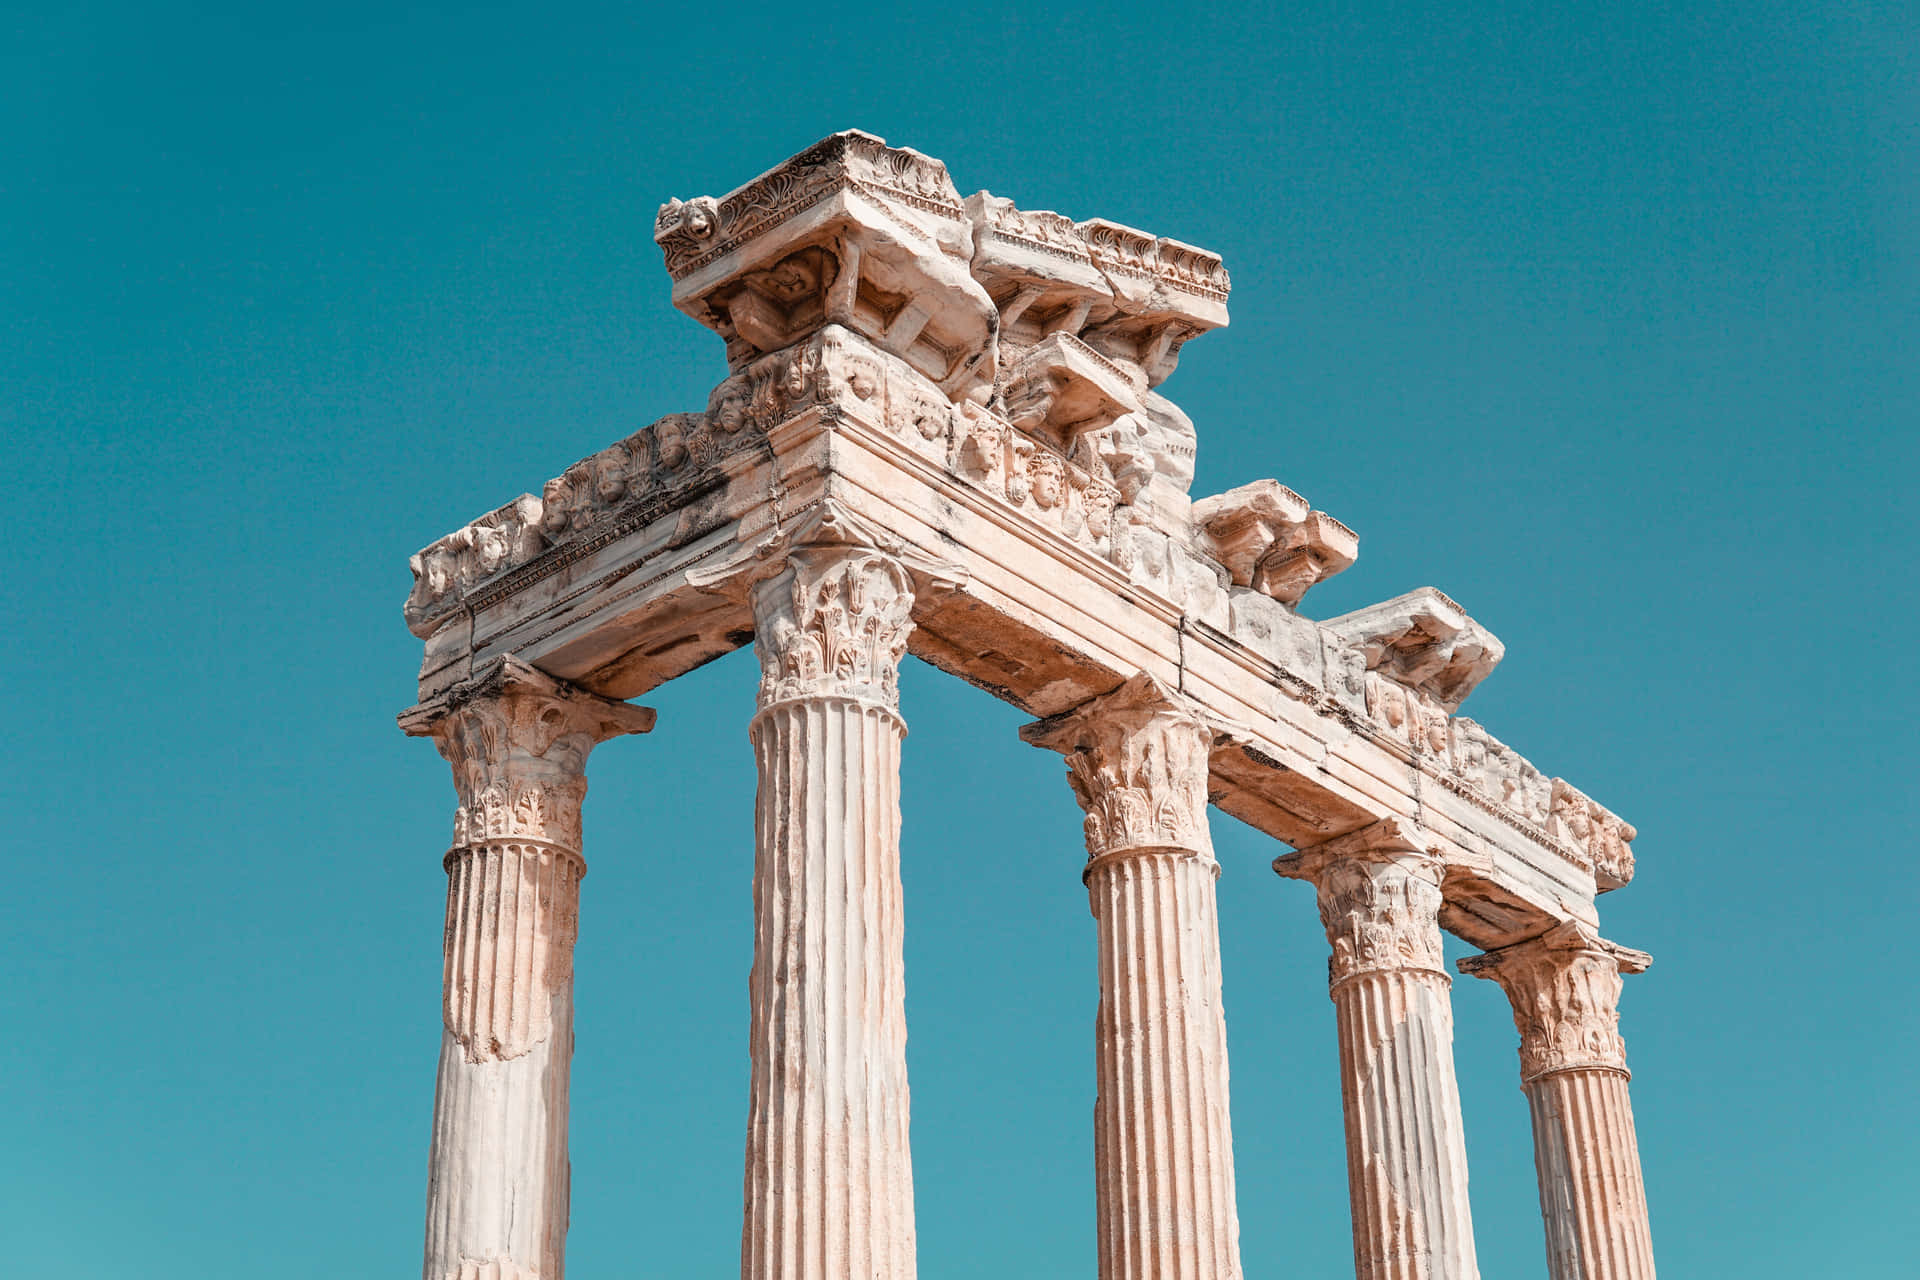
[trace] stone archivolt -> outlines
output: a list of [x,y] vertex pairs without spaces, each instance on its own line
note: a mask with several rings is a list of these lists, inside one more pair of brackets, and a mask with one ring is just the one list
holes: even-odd
[[1441,928],[1489,950],[1467,970],[1498,979],[1515,999],[1555,1280],[1640,1280],[1653,1274],[1613,1004],[1634,956],[1593,935],[1596,896],[1632,879],[1634,828],[1564,780],[1549,776],[1459,709],[1504,654],[1498,638],[1432,586],[1323,621],[1302,612],[1312,587],[1355,563],[1356,533],[1271,478],[1194,500],[1195,424],[1162,390],[1188,340],[1226,323],[1231,281],[1218,255],[1160,235],[960,192],[939,160],[853,131],[832,136],[724,196],[670,200],[653,225],[679,308],[723,339],[727,371],[700,411],[665,416],[420,551],[405,615],[427,650],[407,731],[436,739],[459,791],[448,869],[446,1020],[435,1128],[427,1275],[559,1277],[566,1215],[565,1112],[587,753],[603,738],[649,727],[651,715],[620,702],[753,639],[760,658],[753,1061],[742,1273],[749,1280],[909,1279],[914,1271],[898,860],[899,662],[911,651],[1040,717],[1022,736],[1062,753],[1085,823],[1087,888],[1101,948],[1096,1156],[1102,1280],[1230,1280],[1238,1274],[1209,801],[1296,848],[1275,869],[1313,883],[1327,935],[1348,1113],[1357,1274],[1379,1280],[1475,1275]]

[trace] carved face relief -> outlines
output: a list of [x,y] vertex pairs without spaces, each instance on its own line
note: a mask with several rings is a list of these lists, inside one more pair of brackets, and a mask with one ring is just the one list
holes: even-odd
[[685,464],[689,456],[683,427],[676,421],[669,419],[661,422],[654,429],[656,457],[659,466],[667,470],[674,470]]
[[1059,504],[1063,496],[1064,474],[1060,460],[1051,453],[1036,451],[1029,465],[1033,499],[1037,506],[1050,511]]
[[1029,475],[1029,465],[1033,447],[1026,442],[1016,441],[1009,459],[1006,480],[1006,492],[1008,501],[1017,507],[1025,505],[1031,495],[1031,483]]
[[747,422],[747,397],[744,389],[737,384],[729,384],[719,398],[713,410],[713,421],[716,429],[727,434],[737,433]]
[[709,202],[704,199],[697,199],[685,204],[681,211],[681,226],[686,233],[696,239],[701,240],[709,238],[713,233],[717,224],[715,213]]
[[781,381],[781,388],[789,404],[797,403],[806,395],[812,383],[812,368],[806,352],[796,352],[784,370]]
[[570,477],[563,475],[549,480],[543,488],[541,527],[546,534],[554,538],[564,535],[570,527],[575,495]]
[[593,460],[592,469],[594,495],[600,503],[610,505],[618,501],[627,492],[630,457],[624,446],[615,445]]
[[1097,539],[1107,537],[1112,528],[1115,505],[1118,495],[1113,488],[1097,482],[1088,486],[1084,494],[1086,528],[1092,537]]
[[478,566],[482,574],[491,574],[506,564],[510,551],[510,540],[506,531],[498,526],[482,525],[475,529],[475,550]]
[[844,373],[846,384],[856,398],[862,401],[871,400],[879,388],[879,371],[877,367],[864,360],[849,357],[844,360]]

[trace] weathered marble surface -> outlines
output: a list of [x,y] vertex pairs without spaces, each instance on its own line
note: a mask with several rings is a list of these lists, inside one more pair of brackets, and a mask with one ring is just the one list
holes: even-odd
[[[743,1276],[912,1275],[914,1258],[899,946],[897,772],[901,731],[892,674],[907,650],[1054,725],[1036,732],[1073,762],[1091,844],[1120,842],[1086,869],[1103,958],[1098,1130],[1107,1144],[1164,1136],[1172,1147],[1101,1147],[1102,1275],[1232,1275],[1238,1272],[1207,802],[1302,851],[1289,866],[1316,883],[1329,927],[1380,910],[1348,943],[1395,931],[1420,953],[1335,980],[1356,1176],[1356,1257],[1377,1276],[1473,1274],[1439,929],[1494,953],[1599,924],[1596,898],[1633,878],[1635,828],[1459,711],[1504,654],[1498,638],[1440,590],[1426,586],[1334,619],[1310,616],[1311,588],[1356,562],[1358,535],[1275,479],[1191,496],[1199,429],[1165,391],[1186,342],[1228,322],[1229,275],[1216,254],[1105,220],[1027,209],[985,191],[964,197],[941,161],[851,131],[828,138],[724,196],[670,200],[653,225],[679,308],[723,340],[726,369],[702,409],[660,418],[416,554],[405,619],[423,643],[422,707],[450,708],[496,663],[615,704],[752,641],[763,657],[763,706],[752,727],[761,773],[753,1055]],[[462,1038],[436,1129],[436,1170],[476,1159],[529,1187],[564,1159],[564,996],[505,1025],[503,1042],[558,1056],[559,1093],[479,1103]],[[1090,730],[1146,689],[1208,731],[1179,748],[1179,783],[1142,815]],[[1624,1187],[1625,1088],[1551,1071],[1527,1086],[1558,1171],[1605,1152]],[[510,924],[537,937],[557,973],[574,884],[548,858]],[[1190,1069],[1181,1086],[1126,1077],[1117,1054],[1140,1037],[1167,1045]],[[495,1248],[438,1207],[428,1273]],[[480,851],[451,866],[462,902],[504,876],[507,855]],[[530,1117],[525,1156],[501,1157],[486,1107]],[[1139,726],[1125,739],[1160,743],[1148,773],[1171,786],[1175,735]],[[1183,1200],[1156,1181],[1167,1151],[1205,1182]],[[539,1248],[512,1244],[514,1274],[558,1275]],[[564,1228],[564,1181],[541,1195],[540,1231]],[[1389,837],[1410,845],[1385,859],[1324,852]],[[1383,1124],[1409,1124],[1426,1136],[1421,1150],[1393,1148]],[[490,832],[494,809],[462,802],[463,820]],[[822,874],[845,893],[819,897]]]
[[452,767],[459,800],[446,867],[449,883],[445,933],[444,1028],[430,1151],[425,1280],[512,1280],[562,1276],[570,1190],[567,1136],[569,1070],[572,1051],[572,952],[578,928],[586,758],[605,738],[652,729],[652,711],[588,695],[508,657],[475,680],[401,717],[407,733],[431,737]]
[[1521,1078],[1532,1116],[1536,1164],[1551,1280],[1655,1280],[1648,1210],[1629,1095],[1625,1045],[1618,1031],[1621,975],[1645,972],[1652,957],[1604,940],[1587,927],[1568,921],[1531,940],[1457,962],[1461,972],[1497,981],[1509,996],[1520,1035]]
[[1236,1280],[1241,1275],[1228,1091],[1229,1079],[1215,887],[1218,871],[1208,830],[1206,783],[1215,727],[1160,682],[1143,675],[1075,710],[1023,729],[1026,741],[1064,753],[1074,794],[1084,812],[1087,859],[1082,873],[1097,926],[1100,997],[1096,1022],[1095,1181],[1101,1280]]
[[1453,1025],[1438,916],[1442,895],[1440,865],[1421,830],[1391,819],[1275,860],[1277,873],[1313,882],[1330,945],[1329,984],[1337,1016],[1357,1280],[1477,1280],[1463,1125],[1452,1053]]

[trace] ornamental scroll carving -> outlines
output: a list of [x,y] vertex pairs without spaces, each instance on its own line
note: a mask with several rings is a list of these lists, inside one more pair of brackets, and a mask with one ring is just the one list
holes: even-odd
[[471,1062],[510,1060],[530,1052],[554,1033],[553,1005],[571,982],[573,945],[578,929],[578,883],[583,871],[580,812],[587,785],[583,766],[593,746],[609,737],[651,729],[653,711],[590,696],[510,657],[437,703],[412,709],[400,718],[408,734],[432,737],[452,768],[458,799],[452,848],[444,859],[449,878],[443,1004],[444,1023]]
[[860,698],[898,709],[898,665],[905,652],[912,625],[913,585],[907,570],[897,559],[875,550],[845,546],[801,546],[788,551],[788,571],[761,583],[755,592],[756,648],[763,668],[759,702],[763,707],[793,698],[828,695]]
[[1332,987],[1369,972],[1418,971],[1446,981],[1438,914],[1443,901],[1440,886],[1441,863],[1419,829],[1399,818],[1387,818],[1342,837],[1277,858],[1273,866],[1280,875],[1314,883],[1320,915],[1330,943],[1329,978]]
[[530,841],[562,847],[577,859],[581,846],[580,812],[586,789],[585,761],[594,746],[610,737],[650,730],[655,717],[653,711],[588,695],[510,656],[481,678],[454,691],[442,704],[412,709],[401,717],[402,727],[413,736],[430,736],[451,767],[459,802],[454,821],[453,851],[497,840]]
[[1551,835],[1586,858],[1585,866],[1594,872],[1598,887],[1604,891],[1623,886],[1633,878],[1634,856],[1630,846],[1637,834],[1636,829],[1562,779],[1551,780]]
[[1160,682],[1142,672],[1117,689],[1060,716],[1024,727],[1021,737],[1030,743],[1062,752],[1066,757],[1071,788],[1085,815],[1084,828],[1089,864],[1110,856],[1139,851],[1177,851],[1212,862],[1213,853],[1207,819],[1209,761],[1216,728]]
[[1442,944],[1437,919],[1442,897],[1437,881],[1437,868],[1421,862],[1346,859],[1330,863],[1317,881],[1319,913],[1330,942],[1329,981],[1336,985],[1366,972],[1408,970],[1443,972]]
[[1622,974],[1643,972],[1651,962],[1651,956],[1607,942],[1579,923],[1567,921],[1535,939],[1458,962],[1462,973],[1498,981],[1509,997],[1520,1038],[1520,1055],[1523,1085],[1553,1072],[1581,1069],[1627,1071],[1624,1041],[1618,1032],[1618,1003],[1622,988]]
[[[887,381],[881,364],[891,359],[838,326],[827,326],[805,341],[747,364],[713,389],[706,412],[674,414],[577,463],[545,483],[539,495],[527,494],[423,549],[410,562],[415,584],[406,604],[407,621],[416,634],[430,635],[471,592],[558,547],[585,541],[625,515],[667,510],[687,494],[721,482],[739,455],[764,452],[769,431],[810,409],[824,413],[857,412],[865,405],[880,416]],[[921,381],[896,360],[895,385]],[[944,415],[933,448],[944,457],[947,447]],[[943,416],[951,406],[939,396]]]

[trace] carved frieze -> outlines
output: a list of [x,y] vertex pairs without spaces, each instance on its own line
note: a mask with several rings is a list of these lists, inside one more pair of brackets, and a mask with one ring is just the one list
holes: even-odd
[[1023,727],[1021,737],[1029,743],[1065,754],[1072,789],[1085,814],[1084,830],[1089,863],[1128,852],[1176,851],[1211,860],[1212,850],[1206,814],[1210,751],[1219,727],[1196,712],[1186,700],[1143,672],[1112,691],[1063,714]]
[[1554,778],[1551,782],[1551,813],[1550,834],[1585,858],[1585,865],[1594,872],[1597,884],[1601,892],[1621,887],[1633,879],[1634,859],[1630,846],[1637,833],[1633,827],[1562,779]]
[[[861,133],[837,134],[722,198],[669,202],[654,228],[682,306],[728,339],[728,371],[700,413],[674,414],[588,458],[416,555],[406,619],[415,633],[454,654],[462,617],[486,631],[500,602],[679,511],[714,526],[771,499],[777,530],[792,518],[785,459],[767,436],[811,413],[820,428],[861,435],[862,445],[927,475],[942,496],[1003,505],[991,518],[1059,554],[1059,539],[1109,561],[1137,588],[1274,661],[1283,692],[1399,753],[1445,790],[1589,869],[1603,891],[1631,877],[1633,828],[1572,789],[1553,782],[1475,723],[1448,717],[1501,657],[1500,642],[1431,587],[1318,625],[1293,612],[1309,587],[1353,562],[1356,535],[1273,480],[1191,502],[1196,433],[1189,417],[1155,390],[1188,337],[1225,323],[1230,280],[1216,255],[1101,219],[1077,221],[979,192],[963,202],[940,162]],[[473,830],[504,831],[515,812],[544,812],[539,801],[497,792],[470,816]]]
[[1534,827],[1546,829],[1550,815],[1551,783],[1530,761],[1494,737],[1471,718],[1455,716],[1450,722],[1450,758],[1453,773],[1480,794],[1518,814]]
[[1446,712],[1424,694],[1370,671],[1365,674],[1366,714],[1390,739],[1415,753],[1446,761],[1450,742],[1449,719]]
[[1652,962],[1649,955],[1605,941],[1584,924],[1568,921],[1531,940],[1479,956],[1463,957],[1457,964],[1462,973],[1498,981],[1509,996],[1519,1034],[1523,1084],[1553,1072],[1577,1069],[1627,1070],[1624,1042],[1618,1031],[1618,1006],[1623,974],[1643,972]]
[[[411,559],[415,582],[405,610],[409,626],[418,636],[430,635],[475,588],[532,561],[550,549],[580,540],[623,514],[655,507],[669,509],[677,496],[717,485],[741,455],[763,452],[768,431],[810,409],[888,416],[881,392],[889,386],[884,367],[889,359],[838,325],[827,327],[804,342],[752,362],[713,389],[706,413],[671,415],[578,463],[545,484],[540,495],[527,495],[434,543]],[[935,457],[946,454],[948,401],[896,360],[897,413],[913,423]]]

